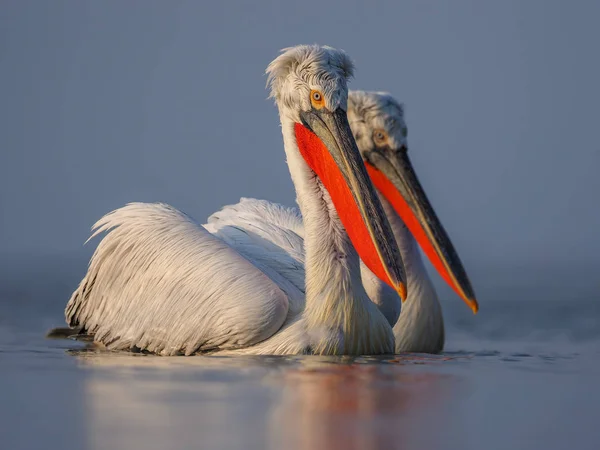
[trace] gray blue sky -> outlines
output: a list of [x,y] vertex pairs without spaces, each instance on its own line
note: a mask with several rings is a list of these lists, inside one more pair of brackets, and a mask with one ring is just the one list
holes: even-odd
[[82,248],[90,227],[102,214],[131,201],[164,201],[178,207],[201,221],[221,206],[247,195],[293,205],[293,189],[285,163],[276,109],[266,95],[264,69],[283,47],[304,43],[326,44],[345,49],[356,62],[357,72],[350,88],[389,91],[406,103],[411,157],[419,176],[468,269],[484,263],[521,264],[600,264],[600,216],[596,199],[600,191],[600,116],[599,1],[478,1],[256,1],[43,1],[3,0],[0,11],[0,255],[89,254],[94,247]]

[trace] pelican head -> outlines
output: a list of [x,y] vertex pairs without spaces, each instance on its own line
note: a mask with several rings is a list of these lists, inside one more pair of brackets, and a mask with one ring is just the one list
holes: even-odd
[[348,116],[357,143],[372,181],[407,226],[436,269],[445,280],[476,314],[479,307],[465,270],[451,241],[433,209],[414,171],[408,155],[407,128],[404,117],[404,106],[387,93],[377,92],[352,91],[349,95]]
[[396,290],[402,298],[406,297],[406,284],[403,265],[391,228],[373,185],[370,180],[348,123],[347,114],[348,93],[347,82],[353,73],[353,64],[345,52],[326,46],[304,45],[286,49],[267,67],[268,85],[279,109],[290,167],[301,171],[307,179],[314,179],[315,175],[326,190],[349,237],[362,260],[377,276]]

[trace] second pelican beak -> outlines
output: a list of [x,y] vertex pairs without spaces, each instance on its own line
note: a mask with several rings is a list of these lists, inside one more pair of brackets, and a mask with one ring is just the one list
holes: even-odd
[[469,279],[457,253],[449,237],[434,211],[414,171],[405,147],[399,150],[387,147],[378,147],[365,153],[366,167],[376,187],[392,205],[395,210],[407,226],[435,268],[445,280],[475,313],[478,311],[478,304]]

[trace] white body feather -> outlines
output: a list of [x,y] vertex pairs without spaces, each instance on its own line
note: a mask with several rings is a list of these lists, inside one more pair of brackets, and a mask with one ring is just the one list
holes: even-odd
[[[408,296],[400,311],[400,299],[395,292],[378,278],[361,262],[361,277],[365,291],[393,327],[395,339],[395,349],[397,353],[407,352],[438,353],[443,349],[445,337],[442,310],[435,290],[421,257],[416,241],[389,203],[381,196],[381,200],[391,225],[403,259],[406,271]],[[297,208],[290,208],[263,200],[242,198],[238,204],[226,206],[209,217],[206,229],[222,239],[249,259],[260,261],[293,283],[302,291],[304,284],[304,249],[303,245],[304,231],[301,214]],[[260,255],[266,248],[276,248],[278,253],[265,259]]]
[[[94,234],[107,232],[93,255],[87,274],[69,301],[65,312],[68,325],[80,327],[109,349],[142,349],[165,355],[216,352],[231,354],[295,354],[308,352],[318,354],[373,354],[394,352],[394,337],[390,325],[368,297],[361,283],[359,257],[343,227],[328,193],[300,155],[293,128],[299,121],[299,108],[308,109],[310,87],[319,86],[331,111],[346,106],[346,77],[352,73],[352,64],[343,52],[316,46],[301,46],[286,51],[268,67],[270,84],[279,109],[287,160],[304,220],[304,253],[289,251],[296,236],[288,233],[270,242],[239,227],[235,232],[213,235],[179,211],[162,204],[130,204],[107,215],[94,226]],[[304,267],[305,290],[297,275]],[[252,236],[243,249],[235,243]]]
[[[202,350],[244,347],[255,344],[274,334],[282,325],[288,313],[288,296],[256,265],[251,263],[222,241],[216,238],[183,214],[167,205],[134,203],[112,212],[95,224],[93,237],[104,231],[110,231],[98,246],[93,256],[86,276],[68,303],[66,314],[71,324],[84,324],[87,331],[95,333],[95,339],[112,349],[126,349],[137,348],[167,355],[182,353],[189,354]],[[232,324],[223,328],[223,323]]]

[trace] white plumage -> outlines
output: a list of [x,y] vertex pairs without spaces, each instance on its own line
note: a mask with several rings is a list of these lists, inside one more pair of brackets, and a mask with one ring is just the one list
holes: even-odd
[[[384,197],[380,197],[400,250],[406,272],[408,297],[401,310],[401,301],[397,293],[373,274],[365,265],[361,262],[361,277],[367,294],[393,327],[395,338],[395,349],[396,353],[407,352],[438,353],[443,350],[445,338],[442,310],[437,294],[424,265],[416,241],[401,219]],[[304,284],[304,228],[300,211],[296,208],[290,208],[263,200],[242,198],[238,204],[226,206],[209,217],[206,229],[221,238],[245,256],[253,260],[259,260],[290,281],[302,291]],[[359,91],[349,91],[348,115],[353,134],[361,151],[371,147],[373,131],[379,129],[386,131],[393,146],[400,148],[407,145],[407,132],[404,115],[404,107],[389,94]],[[282,254],[262,260],[261,253],[272,245]]]
[[93,236],[105,231],[110,231],[100,243],[93,256],[86,276],[68,304],[66,314],[72,323],[85,324],[86,330],[93,331],[96,340],[113,349],[137,348],[168,355],[180,353],[190,354],[202,350],[239,348],[255,344],[274,334],[282,326],[288,311],[288,299],[279,287],[255,265],[251,263],[222,241],[216,238],[183,214],[167,205],[132,203],[109,214],[96,223]]
[[[219,228],[207,227],[214,235],[182,213],[164,204],[130,204],[107,215],[94,226],[94,235],[107,232],[92,257],[87,274],[69,301],[65,313],[68,324],[94,336],[95,340],[111,349],[139,349],[167,355],[207,352],[258,354],[372,354],[393,352],[394,339],[390,325],[367,296],[361,282],[359,257],[348,237],[328,193],[300,154],[293,127],[302,122],[300,111],[311,111],[311,89],[321,89],[327,111],[345,110],[347,98],[346,78],[352,75],[352,63],[342,51],[314,45],[289,48],[268,67],[271,92],[279,108],[287,159],[303,217],[304,251],[294,211],[275,207],[273,216],[259,227],[228,223],[227,211],[220,212],[222,221]],[[377,213],[373,223],[374,242],[387,246],[381,260],[396,282],[402,281],[401,262],[385,256],[399,253],[391,243],[391,231],[363,167],[358,167],[356,184]],[[272,234],[275,226],[280,232]]]
[[[415,239],[389,202],[380,194],[380,198],[398,244],[405,267],[407,280],[407,299],[402,305],[402,309],[398,320],[394,325],[395,344],[396,352],[440,353],[443,349],[445,340],[444,325],[442,311],[437,294],[425,267]],[[407,131],[404,105],[398,102],[393,96],[386,92],[350,91],[349,96],[349,121],[359,149],[363,153],[373,147],[373,133],[377,130],[384,130],[387,136],[389,146],[396,149],[408,148]],[[398,298],[395,292],[388,289],[364,267],[365,281],[381,288],[367,286],[367,291],[380,294],[373,300],[379,304],[390,305],[398,304]]]

